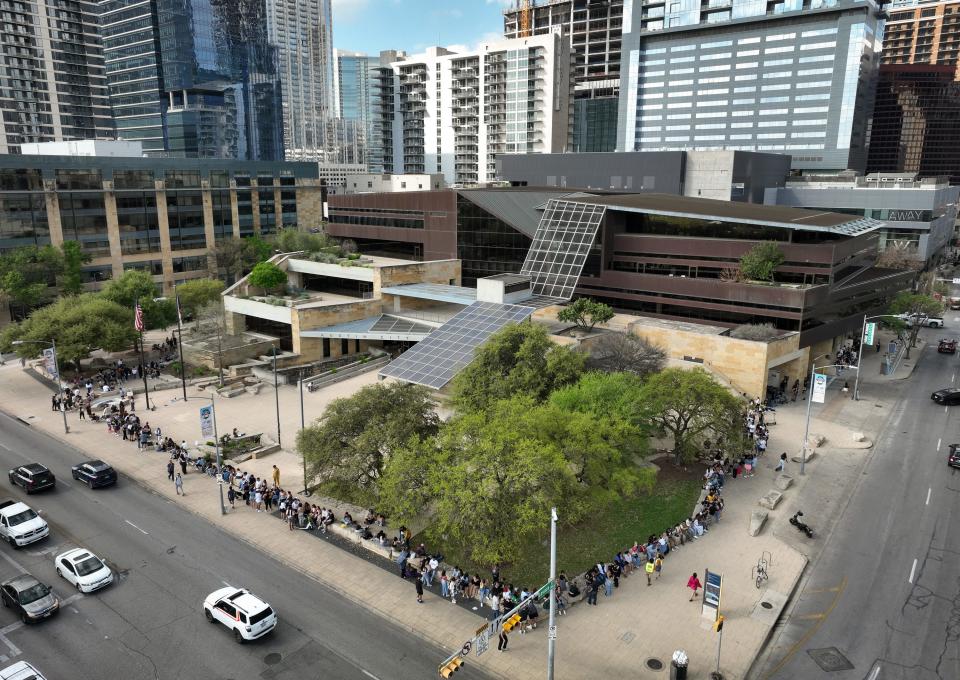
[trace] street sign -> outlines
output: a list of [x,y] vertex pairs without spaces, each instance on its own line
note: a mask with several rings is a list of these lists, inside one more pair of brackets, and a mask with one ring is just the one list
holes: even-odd
[[542,598],[546,596],[553,589],[554,585],[554,581],[549,581],[539,588],[536,592],[534,596],[537,598]]
[[478,629],[474,641],[474,647],[478,657],[488,649],[492,634],[493,627],[489,624],[485,624],[482,628]]
[[555,625],[548,627],[548,639],[556,639],[557,637],[557,629],[556,625]]
[[824,374],[818,374],[814,373],[813,388],[811,394],[812,401],[818,403],[824,403],[827,383],[827,376]]
[[466,641],[463,645],[460,652],[461,656],[468,656],[471,650],[472,646],[472,641]]
[[719,611],[722,587],[722,575],[705,569],[704,588],[702,606],[702,617],[715,621],[719,615]]
[[953,284],[960,284],[960,278],[953,278],[952,281]]
[[[863,346],[872,346],[875,342],[875,338],[876,322],[870,322],[866,324],[864,335],[864,339]],[[862,348],[861,351],[862,354]]]

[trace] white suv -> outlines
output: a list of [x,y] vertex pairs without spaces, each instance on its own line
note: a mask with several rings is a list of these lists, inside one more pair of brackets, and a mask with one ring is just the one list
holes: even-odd
[[19,662],[0,670],[0,680],[45,680],[44,676],[32,665],[28,662],[24,661]]
[[209,622],[219,622],[231,629],[235,639],[239,643],[260,638],[274,629],[279,621],[276,614],[268,604],[247,590],[229,586],[215,591],[205,598],[203,606],[205,615]]

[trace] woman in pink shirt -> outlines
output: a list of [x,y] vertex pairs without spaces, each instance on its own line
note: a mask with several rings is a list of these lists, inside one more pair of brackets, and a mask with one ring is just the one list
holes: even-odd
[[697,573],[694,572],[690,578],[688,579],[687,586],[689,588],[693,591],[689,601],[693,601],[694,598],[698,596],[698,591],[702,588],[702,584],[698,577]]

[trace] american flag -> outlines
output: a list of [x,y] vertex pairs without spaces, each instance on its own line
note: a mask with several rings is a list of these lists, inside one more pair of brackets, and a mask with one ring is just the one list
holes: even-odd
[[144,325],[143,312],[141,307],[138,302],[135,309],[135,329],[139,332],[144,332]]
[[176,305],[178,320],[178,324],[182,325],[182,314],[179,295],[177,295],[175,299],[176,299]]

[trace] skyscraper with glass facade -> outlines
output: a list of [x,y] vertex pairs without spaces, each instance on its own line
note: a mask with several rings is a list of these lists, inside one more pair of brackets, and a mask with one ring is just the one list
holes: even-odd
[[[339,163],[366,165],[370,172],[383,172],[383,136],[378,132],[381,126],[376,125],[379,103],[378,88],[378,69],[387,68],[389,61],[382,64],[380,56],[370,56],[360,53],[334,49],[335,74],[334,83],[335,117],[338,122],[335,126],[336,142]],[[386,53],[396,58],[396,53]]]
[[334,112],[334,71],[331,2],[327,0],[265,0],[267,40],[276,47],[282,94],[282,117],[285,157],[289,160],[330,160],[334,147],[329,135],[328,123]]
[[91,139],[107,139],[113,137],[100,37],[97,28],[97,3],[77,0],[18,0],[2,3],[2,27],[0,37],[0,153],[19,153],[21,143]]
[[875,93],[882,29],[880,9],[874,0],[734,0],[706,3],[696,0],[627,0],[625,7],[621,95],[618,114],[618,149],[629,151],[684,149],[725,149],[791,153],[795,170],[865,169],[867,128]]
[[110,93],[119,137],[143,142],[146,153],[153,155],[254,160],[279,160],[283,158],[283,130],[281,108],[281,90],[276,48],[271,44],[267,30],[267,0],[145,0],[102,0],[99,4]]

